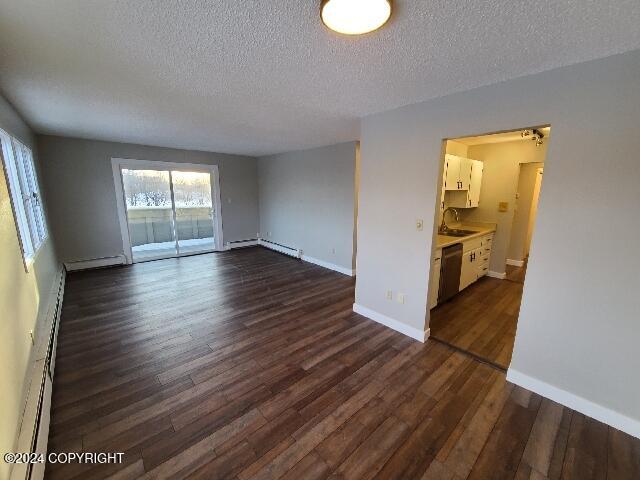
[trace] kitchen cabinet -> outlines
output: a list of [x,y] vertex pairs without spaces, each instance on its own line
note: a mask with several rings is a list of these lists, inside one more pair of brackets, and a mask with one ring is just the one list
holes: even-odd
[[447,191],[465,191],[469,189],[471,178],[471,173],[473,160],[448,154],[446,154],[445,157],[444,176],[445,180],[444,189]]
[[428,303],[429,301],[429,308],[433,308],[437,305],[438,299],[440,279],[441,267],[441,249],[437,249],[434,255],[433,265],[433,269],[431,273]]
[[482,248],[480,247],[467,252],[463,254],[460,282],[460,290],[462,290],[474,282],[478,279],[478,266],[481,262],[481,256]]
[[479,204],[480,194],[482,182],[483,168],[483,162],[476,160],[472,160],[472,164],[470,178],[470,184],[468,192],[468,208],[477,207]]
[[464,185],[468,188],[455,191],[449,191],[446,202],[448,206],[456,208],[473,208],[479,206],[480,195],[482,183],[483,166],[483,162],[477,160],[463,159],[468,161],[470,165],[469,175],[466,183]]
[[463,255],[459,289],[462,290],[476,281],[480,278],[488,273],[489,263],[491,252],[493,237],[493,233],[480,237],[463,242]]

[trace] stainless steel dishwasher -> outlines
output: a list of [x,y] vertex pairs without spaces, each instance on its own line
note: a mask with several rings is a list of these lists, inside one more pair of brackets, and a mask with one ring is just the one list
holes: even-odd
[[460,242],[451,246],[443,248],[441,259],[441,270],[438,299],[438,303],[446,301],[458,293],[459,289],[462,262],[463,246]]

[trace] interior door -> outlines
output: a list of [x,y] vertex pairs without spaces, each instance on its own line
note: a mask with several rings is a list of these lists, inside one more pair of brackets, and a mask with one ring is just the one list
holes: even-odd
[[173,203],[170,176],[170,171],[122,168],[122,180],[125,199],[126,213],[133,260],[135,262],[173,256],[178,254],[175,232]]
[[198,253],[215,250],[216,246],[214,224],[215,213],[212,198],[212,187],[211,174],[207,172],[183,171],[172,171],[171,176],[175,209],[175,220],[177,244],[180,254]]

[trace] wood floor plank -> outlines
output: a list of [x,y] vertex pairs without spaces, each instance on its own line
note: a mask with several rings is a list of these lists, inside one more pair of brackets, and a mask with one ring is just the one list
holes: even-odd
[[[437,341],[422,344],[352,312],[355,279],[257,247],[109,269],[73,273],[68,276],[61,323],[53,391],[49,447],[56,451],[123,451],[125,456],[123,464],[48,464],[45,471],[46,479],[211,478],[249,479],[348,478],[412,478],[456,480],[486,478],[639,478],[640,441],[507,382],[503,372]],[[509,338],[516,332],[509,318],[517,315],[520,284],[495,281],[499,283],[481,281],[467,289],[473,304],[460,307],[448,303],[437,308],[452,320],[442,324],[443,332],[477,353],[506,361],[510,356]],[[469,318],[449,317],[458,307]],[[473,329],[468,329],[467,318],[477,319]]]

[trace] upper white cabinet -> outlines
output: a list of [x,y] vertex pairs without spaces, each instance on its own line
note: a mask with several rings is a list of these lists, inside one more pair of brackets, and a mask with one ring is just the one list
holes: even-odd
[[478,207],[482,182],[483,166],[483,162],[479,161],[447,154],[445,157],[444,182],[444,186],[443,191],[448,191],[446,201],[448,206],[456,208],[467,208]]
[[479,203],[481,187],[482,183],[483,167],[483,162],[476,160],[471,160],[472,164],[471,169],[470,180],[470,184],[468,192],[468,207],[477,207]]
[[457,191],[460,190],[468,190],[470,184],[470,180],[472,164],[472,160],[454,155],[446,154],[445,157],[445,164],[444,173],[445,182],[444,189]]

